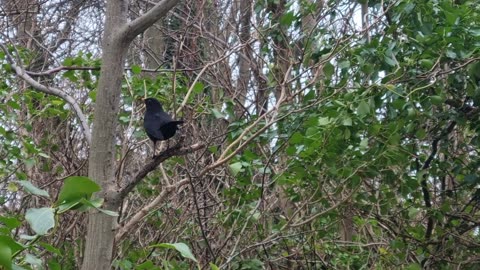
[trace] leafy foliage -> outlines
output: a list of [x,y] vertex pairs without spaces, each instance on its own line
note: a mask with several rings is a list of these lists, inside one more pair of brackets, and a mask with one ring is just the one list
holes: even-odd
[[[146,32],[141,47],[132,47],[125,69],[115,142],[117,163],[115,179],[111,179],[111,192],[126,187],[150,159],[151,146],[143,142],[145,135],[141,127],[144,97],[157,97],[167,110],[187,122],[178,139],[184,146],[203,144],[205,149],[165,160],[157,170],[151,172],[124,198],[118,212],[101,208],[103,201],[94,195],[101,187],[86,176],[89,150],[75,113],[64,99],[37,91],[17,80],[7,56],[13,53],[38,81],[47,85],[58,85],[78,101],[90,124],[93,119],[101,61],[94,53],[83,50],[52,54],[57,59],[44,62],[62,65],[60,71],[52,72],[33,69],[43,54],[17,44],[0,53],[0,94],[4,101],[0,105],[0,204],[6,209],[0,218],[0,265],[5,268],[78,268],[85,229],[85,211],[90,209],[118,217],[119,228],[127,231],[117,237],[115,269],[186,269],[191,268],[232,269],[362,269],[429,269],[475,268],[478,249],[479,156],[480,74],[480,9],[476,1],[301,1],[253,1],[253,15],[245,11],[226,15],[220,12],[221,5],[236,10],[224,1],[218,7],[205,0],[201,7],[189,2],[167,20],[156,26],[165,37],[160,47],[165,50],[150,58],[158,47],[144,48],[152,37]],[[362,14],[358,7],[363,6],[370,14]]]

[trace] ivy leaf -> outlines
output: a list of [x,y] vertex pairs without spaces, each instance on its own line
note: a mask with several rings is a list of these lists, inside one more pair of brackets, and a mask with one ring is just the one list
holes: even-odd
[[241,171],[242,167],[242,163],[240,162],[235,162],[237,163],[230,164],[229,167],[230,170],[233,175],[234,176],[235,176]]

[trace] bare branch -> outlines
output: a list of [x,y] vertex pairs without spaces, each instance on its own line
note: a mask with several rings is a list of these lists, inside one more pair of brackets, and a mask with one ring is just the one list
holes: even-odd
[[26,72],[24,69],[17,65],[16,65],[12,55],[10,54],[8,50],[4,44],[0,44],[0,46],[5,53],[8,61],[13,70],[15,70],[16,74],[31,86],[35,89],[39,91],[47,94],[56,96],[66,101],[72,108],[81,124],[84,134],[89,145],[90,145],[91,141],[91,132],[88,123],[87,119],[79,105],[74,98],[58,88],[44,85],[36,81],[30,76]]
[[188,179],[184,179],[172,185],[166,186],[158,196],[152,201],[141,209],[123,226],[118,229],[115,238],[115,243],[117,243],[124,237],[127,232],[131,231],[133,227],[145,217],[148,213],[162,202],[173,190],[177,190],[180,187],[188,184],[189,180]]
[[205,147],[206,145],[202,143],[198,143],[188,146],[182,147],[180,141],[176,145],[167,149],[158,155],[140,169],[130,181],[127,181],[127,184],[122,187],[118,194],[120,200],[126,197],[133,189],[148,173],[152,171],[161,163],[167,159],[173,156],[178,156],[187,154],[201,149]]
[[120,29],[118,37],[121,39],[125,38],[128,42],[134,39],[138,35],[143,32],[149,27],[155,23],[159,18],[163,18],[166,14],[169,11],[177,4],[181,1],[175,0],[161,0],[151,9],[148,12],[134,20],[128,23]]

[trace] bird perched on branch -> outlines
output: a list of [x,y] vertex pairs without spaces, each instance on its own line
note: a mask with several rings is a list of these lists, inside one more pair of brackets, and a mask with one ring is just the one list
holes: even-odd
[[153,141],[154,145],[154,158],[155,156],[155,152],[156,142],[159,141],[167,140],[175,135],[175,134],[178,129],[178,125],[184,124],[184,121],[175,120],[169,115],[163,111],[163,108],[160,102],[154,98],[148,98],[144,100],[146,107],[144,118],[144,127],[148,137]]

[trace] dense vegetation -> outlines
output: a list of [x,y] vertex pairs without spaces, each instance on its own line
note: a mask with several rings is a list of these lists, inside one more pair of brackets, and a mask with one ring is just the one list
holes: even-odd
[[[125,54],[120,99],[111,98],[108,104],[119,109],[114,122],[114,177],[108,184],[92,177],[91,169],[98,131],[105,127],[92,125],[100,109],[96,99],[111,90],[97,86],[109,62],[101,48],[110,41],[102,20],[110,18],[108,9],[97,1],[85,0],[64,1],[2,0],[0,31],[0,232],[0,269],[80,269],[90,245],[84,242],[95,226],[87,222],[96,213],[114,218],[113,237],[112,265],[116,269],[474,269],[480,264],[480,177],[478,168],[480,164],[480,5],[475,1],[436,0],[334,1],[291,0],[181,1],[167,15],[134,39]],[[157,97],[174,117],[186,121],[174,139],[162,144],[160,155],[152,159],[153,148],[142,128],[143,97]],[[129,1],[127,21],[133,21],[152,8],[151,1]]]

